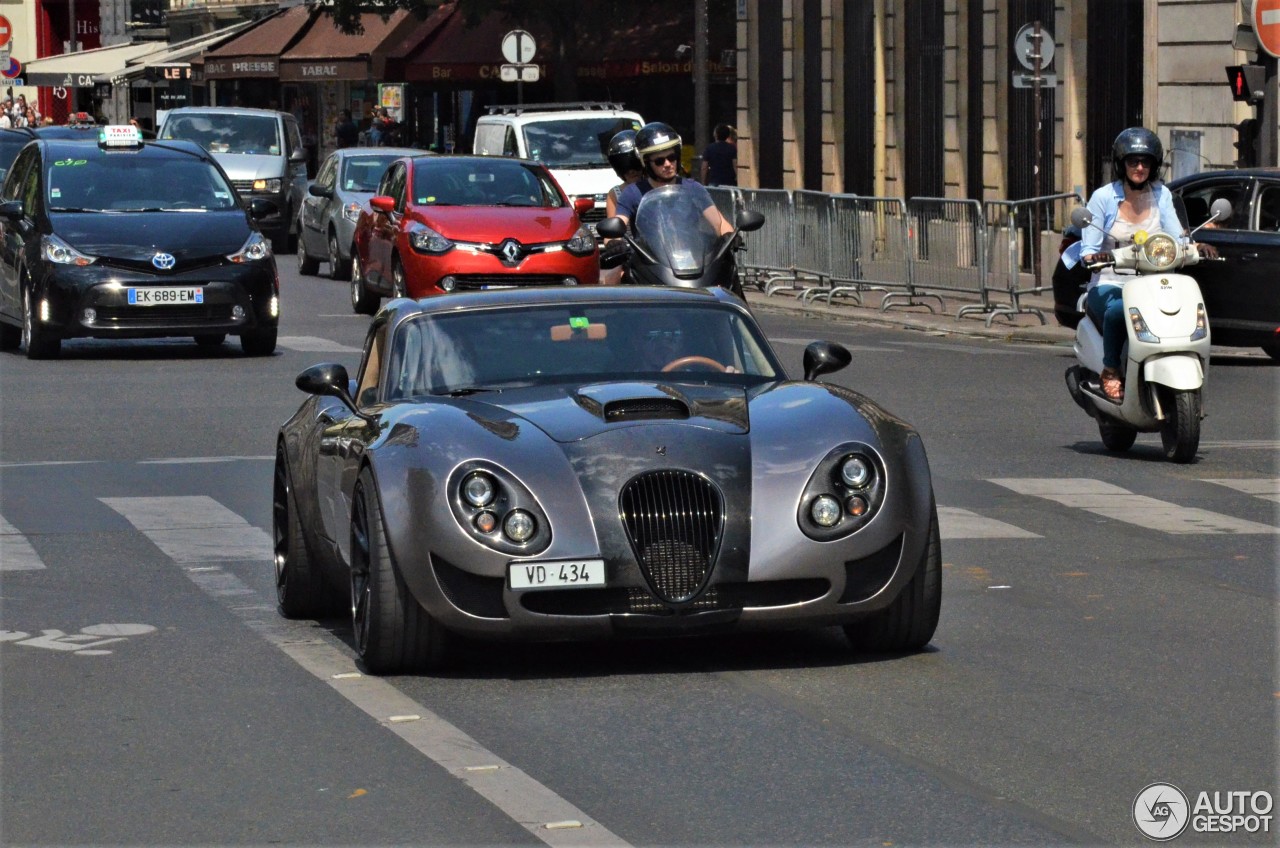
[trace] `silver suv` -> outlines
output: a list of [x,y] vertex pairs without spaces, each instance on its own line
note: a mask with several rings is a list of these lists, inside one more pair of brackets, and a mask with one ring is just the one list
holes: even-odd
[[292,253],[296,248],[298,214],[307,191],[306,152],[296,119],[290,114],[272,110],[232,107],[183,107],[168,112],[159,134],[159,139],[182,139],[196,142],[208,150],[223,169],[246,204],[257,198],[265,200],[270,207],[258,221],[259,228],[271,239],[275,253]]

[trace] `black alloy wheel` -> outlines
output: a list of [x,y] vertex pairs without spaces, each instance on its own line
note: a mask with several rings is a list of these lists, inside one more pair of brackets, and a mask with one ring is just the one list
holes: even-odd
[[365,283],[362,263],[358,254],[353,252],[351,263],[350,286],[350,294],[353,311],[357,314],[374,315],[377,311],[381,301],[380,296],[368,290]]

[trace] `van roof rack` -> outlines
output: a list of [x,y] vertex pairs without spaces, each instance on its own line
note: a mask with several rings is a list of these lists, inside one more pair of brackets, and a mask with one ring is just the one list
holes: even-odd
[[506,114],[518,115],[524,112],[567,111],[597,110],[604,111],[622,110],[626,107],[622,103],[598,101],[585,101],[581,102],[539,103],[496,105],[490,105],[486,106],[488,114]]

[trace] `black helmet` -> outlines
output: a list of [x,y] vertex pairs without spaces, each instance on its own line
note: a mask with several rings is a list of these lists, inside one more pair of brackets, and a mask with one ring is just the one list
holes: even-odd
[[643,167],[636,153],[636,130],[624,130],[612,136],[607,149],[607,158],[610,164],[620,178],[625,178],[627,172],[631,170],[642,170]]
[[678,152],[682,146],[682,138],[668,125],[661,122],[652,122],[644,125],[635,135],[635,148],[636,154],[643,162],[649,155],[674,149]]
[[1149,184],[1156,178],[1164,157],[1163,146],[1156,134],[1144,127],[1132,127],[1122,131],[1115,140],[1112,149],[1112,180],[1126,180],[1124,159],[1130,156],[1145,156],[1152,158],[1152,166],[1143,185]]

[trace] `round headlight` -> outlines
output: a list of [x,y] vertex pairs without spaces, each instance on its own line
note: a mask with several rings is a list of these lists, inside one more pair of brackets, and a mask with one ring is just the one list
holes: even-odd
[[821,495],[815,499],[810,509],[810,515],[815,524],[821,527],[828,528],[833,526],[839,522],[842,510],[839,502],[833,497],[829,495]]
[[1162,269],[1172,266],[1178,257],[1178,250],[1177,245],[1173,238],[1166,234],[1158,234],[1153,236],[1143,245],[1143,249],[1149,262],[1156,267]]
[[497,522],[496,518],[493,513],[485,511],[478,514],[474,521],[476,529],[485,534],[491,533],[495,529]]
[[492,479],[486,475],[477,473],[470,476],[463,483],[462,492],[463,496],[468,503],[477,508],[484,507],[494,499],[495,489]]
[[854,488],[864,488],[869,481],[871,476],[871,466],[863,456],[854,455],[847,458],[841,465],[841,479],[848,486]]
[[518,509],[510,512],[504,522],[503,529],[506,536],[516,543],[523,543],[532,538],[536,530],[536,524],[532,516],[526,511]]

